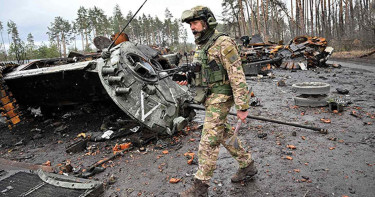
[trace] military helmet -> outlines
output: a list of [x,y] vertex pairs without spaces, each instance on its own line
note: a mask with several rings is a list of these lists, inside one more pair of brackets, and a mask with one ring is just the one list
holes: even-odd
[[217,26],[216,18],[215,17],[211,10],[207,7],[203,6],[196,6],[189,10],[185,10],[182,14],[181,18],[182,22],[188,23],[195,20],[202,20],[206,22],[211,28]]

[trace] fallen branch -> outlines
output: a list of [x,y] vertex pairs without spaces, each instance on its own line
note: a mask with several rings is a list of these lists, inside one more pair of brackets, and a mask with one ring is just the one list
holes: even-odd
[[375,54],[375,50],[373,50],[373,51],[367,54],[360,56],[359,58],[367,57],[373,55],[371,54]]

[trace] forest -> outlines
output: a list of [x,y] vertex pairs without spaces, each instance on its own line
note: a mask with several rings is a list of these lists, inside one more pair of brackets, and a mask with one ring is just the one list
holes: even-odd
[[[375,0],[222,0],[220,5],[224,8],[222,13],[213,10],[219,22],[218,29],[237,39],[245,35],[259,34],[267,41],[288,43],[294,36],[305,35],[325,37],[336,51],[362,50],[371,49],[375,46]],[[119,5],[115,5],[111,16],[106,15],[102,9],[98,7],[86,8],[82,6],[77,10],[75,20],[71,21],[57,15],[51,22],[46,33],[50,41],[36,46],[32,32],[28,33],[26,41],[21,39],[18,31],[17,24],[11,20],[7,21],[0,21],[0,61],[20,60],[60,57],[66,57],[69,51],[96,52],[91,42],[95,36],[104,36],[109,37],[123,28],[133,15],[131,11],[124,15]],[[142,14],[133,19],[126,31],[132,41],[137,43],[167,47],[176,52],[193,49],[193,43],[187,43],[188,30],[184,28],[178,16],[173,16],[167,7],[164,13],[164,19],[154,16]],[[4,42],[7,37],[8,42]],[[5,48],[7,43],[9,48]]]

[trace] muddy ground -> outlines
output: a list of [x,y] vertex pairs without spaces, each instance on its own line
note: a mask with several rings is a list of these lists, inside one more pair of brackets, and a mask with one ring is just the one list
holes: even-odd
[[[375,195],[375,120],[375,62],[352,61],[342,62],[336,59],[333,63],[340,63],[344,66],[340,69],[328,68],[318,68],[313,70],[292,72],[288,70],[277,69],[273,71],[275,78],[252,78],[247,81],[261,102],[261,106],[252,107],[250,114],[286,121],[318,126],[329,130],[329,134],[325,135],[310,130],[251,120],[240,130],[240,137],[251,152],[259,171],[253,180],[246,183],[234,184],[230,182],[230,178],[237,168],[237,164],[222,146],[220,153],[217,168],[210,187],[209,196],[348,196],[369,197]],[[48,116],[35,117],[25,112],[24,121],[10,132],[6,127],[1,127],[0,146],[1,158],[35,164],[42,164],[49,160],[53,167],[70,159],[72,167],[84,168],[113,154],[112,149],[115,144],[126,142],[127,136],[103,142],[88,142],[88,149],[79,153],[71,154],[65,153],[65,147],[75,141],[78,134],[84,132],[98,132],[105,117],[114,114],[120,114],[118,118],[123,118],[115,105],[108,103],[96,103],[61,109]],[[144,146],[145,152],[136,147],[125,155],[108,163],[105,171],[91,178],[105,182],[105,191],[103,196],[177,196],[178,192],[187,188],[197,167],[195,163],[188,165],[184,153],[189,151],[197,153],[200,134],[199,126],[203,121],[203,111],[198,113],[191,126],[191,130],[184,134],[180,133],[172,138],[154,140]],[[332,86],[330,96],[344,98],[353,102],[341,113],[335,114],[330,112],[327,107],[318,108],[302,107],[295,107],[293,97],[292,84],[305,81],[315,81],[328,83]],[[347,95],[338,94],[335,88],[342,88],[350,90]],[[171,178],[182,179],[177,184],[168,183]],[[284,79],[287,85],[283,87],[277,86],[277,82]],[[331,119],[331,123],[322,123],[321,118]],[[289,149],[286,145],[294,145],[297,149]],[[235,120],[230,117],[230,122],[234,125]],[[263,132],[268,136],[259,138]]]

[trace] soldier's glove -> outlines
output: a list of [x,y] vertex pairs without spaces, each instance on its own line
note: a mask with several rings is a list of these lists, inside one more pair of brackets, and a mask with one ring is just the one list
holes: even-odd
[[108,59],[109,58],[111,54],[110,51],[109,51],[106,49],[104,49],[101,54],[101,57],[104,59]]
[[195,62],[191,63],[185,63],[181,65],[181,72],[199,72],[201,69],[201,64],[198,62]]

